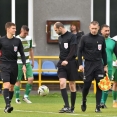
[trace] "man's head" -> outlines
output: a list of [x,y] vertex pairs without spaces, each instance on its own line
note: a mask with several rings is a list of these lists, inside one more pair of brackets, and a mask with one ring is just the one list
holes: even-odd
[[15,24],[11,22],[7,22],[5,25],[5,29],[7,32],[8,33],[12,35],[15,35],[16,29],[16,25]]
[[105,24],[101,26],[101,33],[105,38],[109,38],[108,37],[110,34],[110,27],[107,25]]
[[54,25],[54,29],[57,34],[60,35],[64,34],[65,29],[63,24],[60,22],[56,22]]
[[92,35],[97,35],[99,28],[99,23],[96,21],[92,21],[90,24],[89,29]]
[[20,36],[24,38],[28,35],[29,30],[28,26],[24,25],[21,27]]
[[79,30],[77,23],[73,22],[70,27],[71,32],[78,32]]

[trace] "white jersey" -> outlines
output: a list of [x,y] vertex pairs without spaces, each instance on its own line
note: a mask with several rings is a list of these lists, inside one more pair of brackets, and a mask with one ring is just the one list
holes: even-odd
[[[20,39],[24,48],[24,52],[26,59],[26,63],[29,63],[30,62],[29,57],[30,53],[29,52],[31,47],[32,49],[32,38],[29,36],[24,37],[26,38],[21,38],[18,34],[16,37]],[[18,53],[18,57],[17,62],[18,64],[22,64],[21,56],[19,52]]]

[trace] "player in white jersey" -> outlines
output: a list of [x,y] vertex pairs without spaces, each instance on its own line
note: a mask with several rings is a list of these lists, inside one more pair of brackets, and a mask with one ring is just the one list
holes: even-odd
[[[25,25],[24,24],[21,28],[21,30],[20,34],[15,37],[19,38],[22,42],[22,44],[24,48],[24,52],[26,59],[26,66],[27,70],[26,73],[26,77],[28,80],[26,86],[24,95],[23,100],[24,101],[27,103],[32,103],[29,99],[29,94],[32,88],[33,80],[33,75],[32,68],[34,65],[33,49],[32,48],[32,39],[29,35],[28,37],[29,28]],[[21,81],[23,76],[22,65],[21,57],[19,53],[18,54],[18,61],[17,59],[18,67],[18,76],[17,81],[14,88],[15,93],[16,97],[16,103],[19,104],[21,103],[19,96],[20,94],[20,81]],[[30,55],[32,62],[32,66],[31,66],[29,58]]]

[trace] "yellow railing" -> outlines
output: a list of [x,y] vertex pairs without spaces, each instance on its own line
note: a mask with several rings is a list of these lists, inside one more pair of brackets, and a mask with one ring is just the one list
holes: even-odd
[[[38,84],[40,87],[42,83],[59,83],[59,81],[53,80],[42,80],[42,78],[41,73],[45,71],[55,72],[58,70],[46,69],[42,69],[42,60],[57,60],[60,58],[57,56],[34,56],[34,59],[38,61],[39,67],[38,69],[33,69],[34,72],[38,72],[39,73],[38,76],[38,80],[34,80],[33,83],[38,83]],[[97,82],[93,81],[92,82],[94,86],[94,93],[96,93],[96,83]],[[76,81],[76,83],[83,83],[83,81]],[[27,83],[27,81],[21,81],[21,83]],[[1,81],[0,83],[2,83]],[[68,82],[67,81],[67,83],[68,83]]]

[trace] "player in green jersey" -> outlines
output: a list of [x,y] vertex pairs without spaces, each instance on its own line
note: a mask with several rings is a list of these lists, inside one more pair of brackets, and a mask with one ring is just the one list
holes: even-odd
[[[25,93],[23,98],[23,102],[24,101],[27,103],[33,103],[29,100],[28,96],[29,98],[29,94],[32,88],[33,79],[33,75],[32,68],[34,65],[33,51],[32,46],[32,39],[29,35],[28,37],[29,28],[25,25],[24,24],[21,28],[21,30],[20,34],[15,37],[19,38],[22,42],[22,44],[24,48],[24,52],[26,59],[26,67],[27,69],[26,74],[26,78],[28,78],[28,80],[26,86]],[[20,92],[20,82],[22,79],[23,74],[22,67],[22,63],[20,54],[18,52],[18,61],[17,59],[18,67],[18,78],[16,83],[15,86],[14,90],[15,90],[16,99],[16,103],[19,104],[21,103],[19,96]],[[29,54],[30,55],[32,62],[32,66],[31,66],[29,58]]]
[[[108,75],[111,80],[112,76],[112,68],[113,54],[114,52],[116,55],[116,51],[115,48],[116,50],[115,46],[116,44],[114,40],[109,37],[110,33],[110,27],[108,25],[104,24],[103,26],[102,24],[101,31],[102,36],[104,36],[106,44],[106,48],[107,58],[108,71]],[[102,92],[101,105],[102,108],[107,108],[105,104],[108,96],[108,91],[104,91]]]
[[[114,108],[117,108],[117,60],[115,54],[113,54],[113,81],[115,81],[113,82],[113,87],[112,86],[113,106]],[[117,36],[115,36],[113,37],[113,40],[115,40],[117,45]],[[117,47],[117,46],[116,46]],[[116,48],[117,49],[117,48]]]

